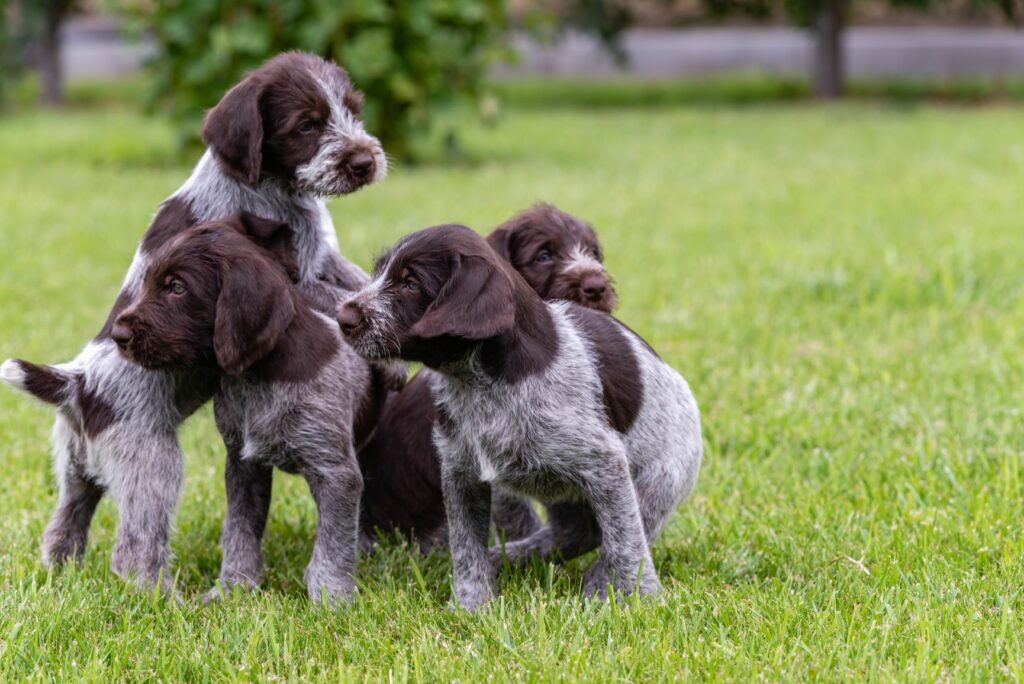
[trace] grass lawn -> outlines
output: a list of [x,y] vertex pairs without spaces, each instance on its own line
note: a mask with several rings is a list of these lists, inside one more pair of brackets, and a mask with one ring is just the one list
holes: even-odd
[[[495,128],[469,128],[464,141],[476,165],[395,168],[384,184],[330,204],[345,253],[367,267],[378,249],[406,232],[437,222],[462,221],[483,231],[536,200],[546,199],[595,223],[623,304],[619,314],[688,378],[702,406],[707,456],[695,494],[671,521],[653,551],[666,591],[662,600],[583,604],[578,588],[589,557],[564,567],[537,566],[502,577],[502,598],[477,616],[449,610],[449,560],[442,552],[424,558],[399,542],[360,562],[360,598],[349,608],[311,608],[301,582],[315,527],[314,507],[302,481],[279,473],[266,541],[266,590],[203,608],[196,598],[216,577],[223,498],[221,446],[208,408],[186,423],[181,436],[189,460],[172,548],[184,605],[130,591],[107,569],[117,517],[109,500],[100,506],[84,566],[49,575],[38,564],[38,541],[56,497],[47,455],[51,410],[0,387],[0,679],[180,680],[329,679],[415,681],[752,679],[933,681],[1024,677],[1024,419],[1024,227],[1024,114],[1012,108],[938,109],[860,104],[840,107],[512,109]],[[127,112],[94,110],[59,115],[22,112],[0,122],[0,355],[56,362],[72,357],[103,321],[139,238],[156,206],[186,177],[188,166],[170,162],[171,128]]]

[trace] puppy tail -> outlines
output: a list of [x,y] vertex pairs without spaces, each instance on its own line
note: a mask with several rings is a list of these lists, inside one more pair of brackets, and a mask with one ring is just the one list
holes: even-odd
[[72,373],[53,366],[39,365],[16,359],[9,359],[0,366],[0,378],[12,386],[28,393],[40,400],[53,405],[60,406],[72,398],[74,394],[75,377]]

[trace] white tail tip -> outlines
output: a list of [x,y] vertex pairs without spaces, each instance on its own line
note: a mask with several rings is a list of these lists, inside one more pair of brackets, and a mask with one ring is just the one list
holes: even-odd
[[0,365],[0,378],[15,387],[24,390],[26,375],[19,362],[13,359],[9,359]]

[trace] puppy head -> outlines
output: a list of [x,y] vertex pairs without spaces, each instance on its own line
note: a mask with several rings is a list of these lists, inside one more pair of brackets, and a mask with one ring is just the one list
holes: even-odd
[[551,205],[541,203],[519,214],[497,228],[487,238],[488,243],[515,268],[542,298],[571,300],[586,307],[610,313],[616,307],[617,299],[611,280],[603,266],[601,248],[595,233],[591,226]]
[[230,375],[238,375],[272,351],[296,314],[287,264],[292,263],[291,230],[284,224],[243,213],[186,230],[156,253],[134,302],[115,320],[111,335],[126,358],[150,369],[165,369],[214,364]]
[[481,237],[465,226],[442,225],[411,234],[382,256],[375,266],[373,280],[362,290],[339,305],[338,318],[342,332],[356,351],[370,358],[400,358],[428,363],[440,363],[453,360],[474,344],[511,330],[515,323],[516,289],[515,275]]
[[226,173],[247,184],[255,185],[263,178],[274,178],[299,191],[321,196],[347,194],[383,178],[388,167],[379,141],[367,133],[359,117],[364,97],[352,85],[345,71],[335,64],[310,54],[291,52],[272,58],[233,87],[207,115],[201,135]]

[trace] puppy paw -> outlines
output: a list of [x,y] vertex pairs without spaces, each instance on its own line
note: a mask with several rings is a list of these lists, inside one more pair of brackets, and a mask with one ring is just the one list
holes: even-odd
[[201,600],[203,604],[218,602],[229,597],[235,590],[248,591],[256,591],[259,587],[257,583],[247,580],[231,580],[219,579],[215,585],[201,596]]
[[358,591],[356,584],[352,580],[341,582],[329,582],[325,583],[317,582],[307,584],[307,590],[312,603],[319,605],[335,606],[352,603]]

